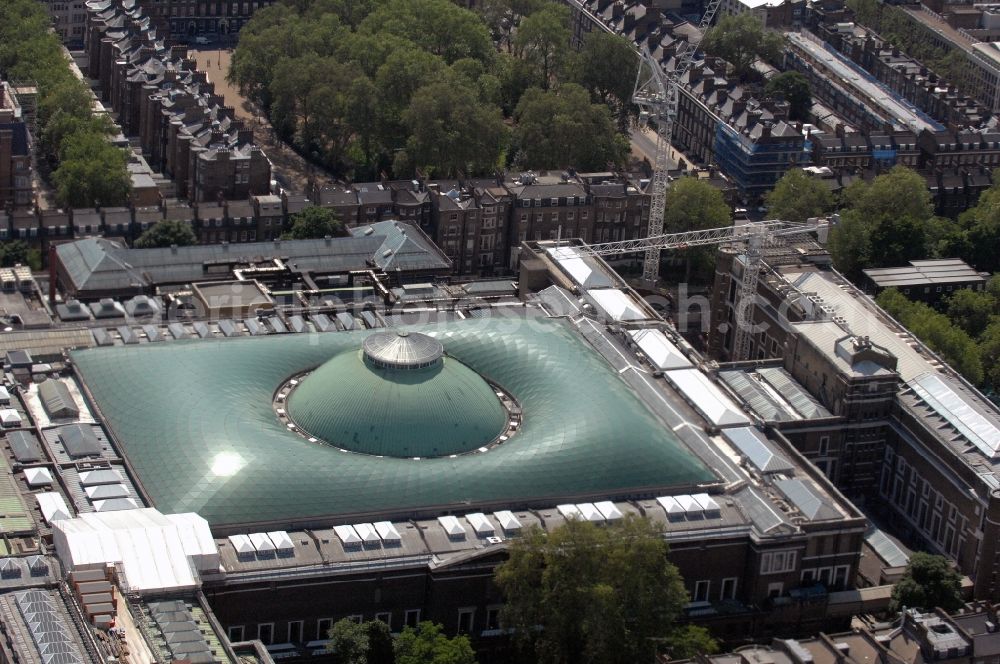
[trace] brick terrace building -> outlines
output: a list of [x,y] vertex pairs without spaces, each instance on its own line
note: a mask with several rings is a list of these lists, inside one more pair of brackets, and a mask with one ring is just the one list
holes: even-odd
[[204,73],[199,71],[184,47],[166,48],[147,15],[127,0],[91,0],[87,5],[88,14],[85,45],[89,58],[88,75],[99,81],[102,98],[118,113],[123,132],[139,142],[152,168],[161,171],[175,182],[178,195],[196,201],[214,201],[219,198],[240,199],[270,193],[270,165],[264,154],[253,142],[253,134],[215,92]]
[[0,80],[0,207],[24,207],[32,204],[31,150],[32,140],[25,117],[11,86],[6,82]]

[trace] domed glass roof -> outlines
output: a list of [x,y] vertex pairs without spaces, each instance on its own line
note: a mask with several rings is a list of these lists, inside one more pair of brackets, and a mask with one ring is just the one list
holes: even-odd
[[475,372],[455,359],[443,356],[441,343],[428,335],[388,332],[370,335],[363,344],[363,351],[354,350],[340,353],[312,372],[294,390],[288,398],[288,416],[306,433],[338,447],[359,453],[393,457],[436,457],[470,452],[490,443],[505,431],[508,414],[491,386]]

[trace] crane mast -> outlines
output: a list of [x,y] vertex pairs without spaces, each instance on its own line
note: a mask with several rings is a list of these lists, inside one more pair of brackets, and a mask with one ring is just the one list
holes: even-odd
[[[691,65],[697,46],[696,42],[686,44],[675,56],[675,67],[667,73],[650,51],[647,44],[643,44],[640,54],[640,63],[633,95],[633,102],[640,108],[643,117],[655,120],[657,132],[656,145],[652,180],[650,185],[651,197],[647,237],[662,236],[666,193],[668,182],[669,152],[674,122],[678,113],[680,79]],[[643,281],[651,286],[655,284],[659,275],[660,249],[653,247],[645,252],[643,267]],[[709,0],[699,26],[700,34],[704,34],[710,26],[721,0]]]

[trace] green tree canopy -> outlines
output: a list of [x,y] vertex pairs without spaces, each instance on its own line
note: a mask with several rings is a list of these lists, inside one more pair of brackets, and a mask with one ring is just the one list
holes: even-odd
[[135,246],[139,248],[169,247],[174,245],[179,246],[188,246],[197,244],[198,239],[188,222],[173,220],[165,220],[155,224],[141,234],[135,241]]
[[954,224],[934,217],[932,203],[923,177],[906,167],[898,166],[870,182],[858,181],[850,185],[843,193],[841,223],[831,231],[830,246],[836,267],[854,280],[860,279],[861,268],[905,265],[910,260],[936,256]]
[[329,640],[325,648],[335,664],[394,664],[393,640],[388,627],[384,622],[377,620],[360,623],[348,618],[336,622],[328,633]]
[[631,98],[639,64],[634,45],[622,36],[601,31],[595,31],[588,34],[583,44],[575,64],[575,81],[590,91],[593,99],[607,105],[618,118],[621,126],[626,123],[632,106]]
[[675,623],[688,596],[676,567],[667,560],[667,545],[659,524],[632,515],[621,521],[603,528],[582,520],[570,520],[563,526],[549,533],[533,527],[511,543],[509,557],[495,572],[495,581],[507,601],[500,616],[503,625],[514,630],[514,636],[525,661],[558,664],[634,664],[653,661],[655,640],[677,634]]
[[346,235],[346,228],[343,223],[330,208],[311,206],[291,216],[291,228],[282,236],[287,239],[320,239],[328,236],[332,237]]
[[57,35],[51,29],[51,21],[44,6],[29,0],[6,0],[0,4],[0,70],[8,80],[30,80],[38,85],[37,135],[42,163],[53,167],[51,178],[59,205],[71,207],[90,207],[96,205],[123,205],[127,199],[130,184],[126,167],[127,159],[124,151],[110,145],[107,141],[112,125],[106,118],[95,118],[91,109],[91,92],[72,72]]
[[475,664],[476,659],[467,635],[461,635],[451,638],[445,636],[440,625],[429,622],[421,622],[416,629],[408,626],[397,636],[394,643],[395,659],[396,664]]
[[770,214],[774,218],[790,221],[803,222],[809,218],[823,216],[832,211],[834,206],[834,199],[830,190],[820,179],[809,176],[800,167],[788,170],[778,182],[773,190],[766,195],[766,199]]
[[572,166],[583,171],[607,169],[609,165],[623,164],[627,151],[627,142],[617,131],[608,108],[602,104],[593,104],[586,90],[575,84],[565,84],[554,90],[530,89],[523,94],[515,112],[516,125],[514,137],[521,163],[529,169],[556,169]]
[[505,145],[507,132],[499,109],[483,103],[478,99],[478,91],[466,80],[453,76],[451,80],[441,79],[430,83],[416,93],[402,117],[403,122],[409,134],[405,155],[411,165],[421,169],[425,173],[450,176],[462,173],[489,171],[498,165],[500,154]]
[[87,131],[77,131],[65,137],[60,146],[59,165],[52,175],[52,181],[56,188],[56,198],[61,206],[75,208],[119,205],[127,199],[131,185],[126,168],[127,156],[125,151],[110,144],[104,135]]
[[779,33],[765,29],[760,19],[749,12],[736,15],[725,14],[705,35],[700,46],[709,55],[722,58],[731,64],[739,77],[745,79],[751,75],[754,62],[759,58],[769,62],[777,62],[780,58],[784,43],[784,39]]
[[984,381],[984,372],[979,349],[968,333],[952,324],[946,315],[940,313],[924,303],[912,301],[907,298],[894,287],[882,292],[877,299],[878,304],[928,346],[939,354],[971,383],[980,384]]
[[811,89],[808,80],[800,73],[796,71],[786,71],[775,76],[768,81],[765,87],[765,92],[772,95],[781,95],[789,104],[789,115],[791,119],[805,122],[809,120],[812,103]]
[[0,242],[0,264],[4,267],[12,267],[19,264],[30,266],[32,270],[39,270],[42,268],[40,251],[31,247],[25,242],[21,240],[9,240]]
[[[732,224],[731,210],[720,191],[706,182],[694,177],[684,177],[672,182],[667,192],[664,216],[664,232],[680,232],[725,227]],[[705,247],[697,247],[680,251],[685,261],[684,283],[690,283],[693,264],[702,262],[715,250]]]
[[569,7],[559,2],[550,1],[545,3],[542,7],[522,20],[514,38],[514,53],[534,66],[537,73],[537,83],[544,89],[550,88],[556,69],[563,64],[562,59],[569,49],[570,31],[570,14]]
[[973,337],[978,337],[990,323],[991,317],[999,313],[995,297],[990,291],[975,291],[968,288],[962,288],[955,291],[946,301],[946,313],[953,323]]
[[917,608],[928,611],[937,608],[952,612],[964,605],[961,593],[961,576],[951,566],[945,557],[921,552],[917,552],[912,555],[902,578],[895,585],[892,592],[891,609],[897,611],[907,608]]

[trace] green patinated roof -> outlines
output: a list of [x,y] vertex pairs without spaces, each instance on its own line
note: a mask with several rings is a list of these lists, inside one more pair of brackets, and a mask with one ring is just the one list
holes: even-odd
[[503,432],[507,418],[506,412],[490,385],[474,372],[453,358],[445,358],[436,365],[416,370],[377,369],[365,362],[360,350],[347,350],[328,361],[307,377],[292,393],[288,401],[288,412],[294,422],[311,435],[343,448],[366,454],[405,457],[432,457],[469,452],[490,443]]
[[420,508],[467,509],[476,504],[518,503],[630,494],[712,480],[713,476],[645,407],[605,361],[560,322],[548,320],[499,320],[479,319],[412,328],[437,337],[446,353],[510,392],[523,409],[523,422],[512,439],[483,453],[416,461],[346,453],[289,432],[271,406],[274,391],[290,376],[308,370],[345,351],[357,349],[370,331],[182,341],[165,344],[98,348],[72,352],[73,361],[155,505],[165,513],[195,511],[216,525],[352,514],[404,514]]

